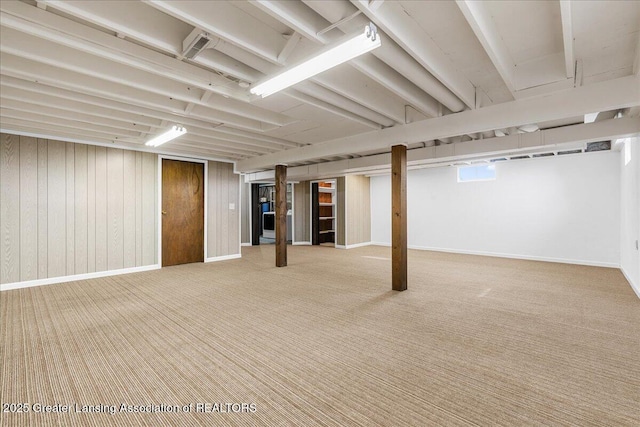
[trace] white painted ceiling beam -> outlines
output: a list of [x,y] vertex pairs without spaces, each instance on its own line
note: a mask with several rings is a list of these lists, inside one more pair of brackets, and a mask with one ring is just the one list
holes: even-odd
[[456,3],[478,39],[499,73],[512,95],[516,92],[515,73],[516,69],[516,65],[509,52],[506,45],[498,31],[489,11],[483,3],[478,1],[464,0],[456,0]]
[[352,3],[366,15],[420,64],[442,83],[470,108],[475,108],[475,88],[467,78],[457,69],[453,65],[436,44],[413,19],[408,16],[400,3],[392,1],[383,3],[374,10],[367,0],[352,0]]
[[636,42],[635,57],[633,65],[633,74],[637,76],[640,75],[640,33],[639,31],[636,40]]
[[212,48],[208,48],[201,51],[192,61],[196,63],[222,72],[248,82],[253,82],[262,78],[262,74],[251,67],[233,58],[222,52]]
[[130,120],[135,123],[159,127],[163,121],[171,123],[179,123],[189,127],[190,132],[199,128],[202,135],[211,134],[218,138],[231,141],[261,144],[282,149],[301,146],[301,144],[295,142],[220,125],[220,123],[202,120],[159,111],[126,103],[115,101],[45,85],[4,75],[0,79],[3,88],[2,95],[17,96],[33,102],[37,99],[51,99],[55,105],[62,100],[64,106],[64,101],[70,101],[78,104],[71,104],[70,110],[91,111],[99,110],[113,116],[124,117],[117,114],[121,112],[130,114]]
[[150,117],[140,114],[135,114],[101,106],[98,99],[95,105],[84,103],[49,95],[40,91],[32,91],[3,84],[6,77],[3,77],[2,85],[0,88],[2,95],[2,100],[6,99],[26,102],[37,105],[46,106],[55,106],[55,108],[73,112],[77,112],[90,114],[96,117],[100,117],[114,119],[133,124],[150,127],[160,127],[161,120]]
[[58,117],[53,117],[40,114],[27,113],[22,111],[2,109],[0,116],[4,122],[7,119],[15,119],[47,125],[56,126],[60,128],[84,130],[99,133],[111,139],[139,140],[139,133],[134,131],[128,131],[109,126],[106,126],[75,120],[62,119]]
[[[5,74],[24,79],[32,79],[50,85],[132,104],[179,114],[183,114],[189,102],[184,100],[188,96],[174,97],[169,94],[158,94],[148,90],[137,89],[133,83],[126,85],[121,84],[114,76],[110,77],[103,73],[98,77],[92,76],[89,70],[84,69],[80,72],[72,71],[70,67],[60,68],[42,63],[35,65],[33,61],[3,53],[0,56],[0,70]],[[201,108],[197,111],[199,116],[209,120],[259,132],[268,130],[262,122],[210,109]],[[99,78],[103,76],[110,79],[110,81]],[[199,103],[199,99],[194,101]]]
[[573,78],[575,74],[575,65],[574,42],[571,6],[571,0],[560,0],[560,7],[563,37],[564,53],[566,76],[568,78]]
[[[504,137],[453,143],[448,145],[434,146],[408,150],[407,155],[407,162],[409,166],[433,165],[464,160],[486,159],[526,153],[538,153],[542,151],[554,151],[583,146],[585,143],[629,136],[640,132],[640,121],[629,119],[612,120],[588,124],[580,124],[526,134],[517,134]],[[350,173],[362,173],[368,171],[386,171],[390,169],[391,157],[390,152],[345,160],[288,168],[287,172],[288,178],[303,179],[312,179],[323,178]],[[274,172],[271,170],[245,175],[245,182],[272,179]]]
[[[432,75],[428,72],[379,28],[383,42],[381,46],[368,54],[350,61],[354,67],[406,100],[415,108],[430,117],[438,116],[439,107],[438,102],[446,106],[452,111],[461,111],[465,109],[464,103]],[[325,19],[327,23],[339,23],[343,17],[353,16],[359,10],[349,2],[344,0],[327,2],[315,1],[307,1],[306,4]],[[350,33],[360,31],[370,20],[363,15],[359,15],[336,26],[341,32]]]
[[[363,17],[355,23],[351,22],[323,34],[318,33],[332,24],[302,2],[292,2],[256,1],[252,3],[284,24],[294,29],[308,39],[318,43],[327,44],[341,37],[344,32],[354,32],[361,31],[368,21]],[[365,55],[354,59],[349,63],[361,72],[379,83],[383,87],[409,102],[417,109],[428,116],[436,116],[438,109],[437,102],[414,84],[406,80],[396,71],[381,61],[374,58],[369,55]],[[425,74],[423,69],[404,52],[405,57],[413,62],[414,67],[405,63],[398,64],[400,69],[406,69],[410,72],[419,68],[422,80]],[[369,101],[364,104],[379,112],[385,107],[384,103],[373,103]],[[390,39],[385,38],[381,47],[373,51],[374,56],[382,49],[389,50]],[[323,74],[312,80],[322,84]],[[314,7],[326,7],[329,3],[322,4],[316,3]],[[339,91],[344,95],[349,92]],[[349,27],[347,31],[340,29]],[[388,117],[398,117],[392,114]],[[396,46],[398,52],[402,51]],[[344,3],[351,8],[350,4]],[[335,2],[330,4],[336,6]]]
[[2,38],[0,45],[3,51],[27,58],[101,78],[156,93],[161,93],[173,98],[200,104],[212,109],[234,114],[243,117],[272,124],[278,126],[283,126],[296,121],[284,115],[260,108],[235,99],[228,99],[218,94],[211,94],[206,101],[202,101],[202,96],[205,90],[200,87],[194,87],[182,81],[177,81],[164,77],[159,74],[150,74],[144,70],[114,63],[110,59],[88,55],[78,56],[76,50],[66,46],[59,46],[31,35],[24,34],[14,29],[2,27]]
[[404,77],[384,62],[374,56],[363,56],[352,61],[352,66],[364,74],[404,100],[418,111],[429,117],[436,117],[440,115],[441,107],[440,103],[415,84],[411,80]]
[[233,2],[209,1],[173,2],[158,0],[148,0],[147,3],[169,15],[202,29],[220,38],[243,48],[267,60],[277,64],[279,55],[286,43],[284,37],[268,25],[233,6]]
[[22,122],[14,119],[10,119],[6,122],[0,122],[0,130],[3,132],[11,133],[39,138],[58,140],[112,148],[116,148],[161,154],[172,155],[183,157],[194,157],[206,160],[232,162],[242,158],[246,158],[248,156],[209,153],[212,150],[190,150],[170,148],[165,145],[158,147],[149,147],[134,143],[129,143],[122,141],[114,141],[93,133],[84,131],[70,132],[65,129],[59,129],[55,127],[33,123]]
[[[1,2],[0,7],[2,14],[2,25],[32,35],[127,65],[179,81],[206,90],[213,91],[232,98],[248,101],[249,97],[247,91],[239,88],[236,83],[217,74],[175,59],[165,55],[70,20],[38,9],[21,2]],[[104,2],[63,2],[55,5],[75,8]],[[154,38],[145,41],[158,49],[163,45]],[[109,6],[110,10],[116,11],[122,9]],[[79,14],[82,19],[87,17]]]
[[[263,148],[255,147],[239,146],[236,144],[209,138],[204,138],[188,133],[180,137],[180,138],[165,144],[172,144],[174,143],[189,146],[196,149],[201,148],[215,150],[229,154],[237,154],[251,156],[274,152],[274,150]],[[144,138],[146,140],[152,137],[153,135]]]
[[342,35],[336,29],[332,35],[330,31],[323,35],[318,34],[321,30],[331,25],[320,16],[315,13],[302,2],[257,0],[255,1],[250,1],[250,3],[291,28],[311,41],[317,41],[323,44],[327,44],[340,35]]
[[[16,119],[25,122],[35,122],[38,126],[43,125],[55,126],[59,128],[65,128],[71,133],[78,130],[92,132],[127,142],[142,144],[154,134],[139,137],[138,130],[128,131],[122,128],[120,124],[105,126],[96,121],[92,121],[80,115],[65,118],[66,114],[53,111],[41,111],[37,109],[30,111],[0,108],[0,114],[5,122],[8,119]],[[252,156],[274,152],[265,148],[240,146],[236,144],[209,138],[200,137],[189,133],[186,137],[180,139],[179,143],[197,149],[214,150],[218,153],[231,154],[238,154]]]
[[538,123],[562,118],[579,116],[591,112],[625,108],[640,105],[640,77],[630,76],[563,91],[545,96],[512,101],[477,109],[366,133],[332,140],[321,143],[245,160],[238,163],[238,170],[244,172],[271,168],[277,163],[291,163],[329,156],[363,152],[376,149],[387,150],[391,145],[399,143],[413,143],[444,138],[464,134],[483,132],[495,129],[507,128],[528,123]]
[[20,99],[12,99],[3,94],[3,96],[0,102],[0,108],[7,110],[14,110],[29,113],[44,115],[69,120],[75,120],[134,132],[140,132],[147,134],[154,131],[157,127],[151,127],[120,120],[98,116],[78,111],[71,111],[60,108],[54,103],[55,107],[30,103]]
[[392,126],[396,123],[386,116],[376,112],[360,104],[315,83],[310,81],[305,81],[295,85],[295,90],[304,93],[353,113],[368,120],[386,127]]
[[404,124],[405,120],[404,113],[406,102],[402,99],[394,94],[386,90],[379,90],[380,87],[373,81],[367,77],[362,75],[352,67],[345,66],[328,70],[313,79],[314,82],[328,89],[341,94],[359,104],[365,105],[370,109],[384,116],[389,118],[399,124]]
[[[208,106],[225,112],[229,112],[280,126],[292,123],[292,120],[282,115],[268,111],[243,103],[233,103],[233,100],[224,100],[219,97],[209,99]],[[359,106],[344,97],[340,98],[334,95],[331,95],[334,104],[342,110],[350,111],[357,116],[360,111],[369,111],[366,107]],[[195,6],[182,3],[179,8],[174,4],[169,5],[167,2],[154,2],[154,6],[160,7],[163,10],[170,9],[175,12],[182,20],[189,11],[180,11],[183,7],[190,10]],[[165,94],[169,95],[173,98],[182,100],[188,103],[198,104],[198,101],[192,98],[185,99],[184,91],[167,94],[165,88]],[[271,129],[267,126],[249,126],[230,121],[221,120],[231,125],[259,131]],[[233,10],[232,15],[226,18],[230,19],[237,14],[242,12],[229,4],[218,2],[216,7]],[[252,53],[260,56],[265,57],[264,52],[261,52],[258,47],[245,44],[239,44],[245,48],[250,48]],[[211,32],[222,38],[220,31],[215,32],[211,26],[198,25],[199,27]],[[151,82],[147,79],[142,81],[138,79],[137,85],[149,85]],[[265,33],[255,35],[257,39],[269,38]],[[159,92],[165,85],[155,85],[152,89]],[[191,17],[186,20],[195,25],[199,23]],[[210,55],[205,52],[203,60],[206,64],[206,60]],[[221,119],[219,110],[218,113],[211,115]],[[222,37],[229,41],[234,41],[229,38],[229,34],[225,33],[228,37]],[[193,110],[191,113],[200,117],[205,117],[202,115],[198,115]],[[264,24],[258,28],[266,31]],[[74,8],[74,12],[81,15],[79,11]],[[210,7],[206,5],[201,5],[197,7]],[[388,119],[385,119],[385,124],[388,125]],[[219,101],[214,105],[210,105],[215,101]],[[268,31],[274,33],[270,27]],[[353,111],[355,107],[358,111]],[[366,118],[371,120],[371,116]],[[282,37],[278,35],[279,39]]]
[[[337,94],[360,105],[356,105],[327,92],[321,95],[307,92],[298,85],[296,89],[307,94],[372,121],[376,122],[385,126],[391,126],[390,118],[399,124],[404,122],[402,111],[404,107],[403,105],[393,105],[393,100],[388,97],[384,99],[384,89],[380,90],[374,85],[370,85],[361,90],[365,84],[356,78],[344,79],[348,81],[340,82],[329,76],[330,70],[309,80],[319,84]],[[338,30],[319,35],[318,32],[330,24],[311,9],[301,2],[295,2],[263,1],[259,0],[249,2],[297,32],[293,35],[301,34],[310,40],[317,43],[326,44],[341,37],[342,32]],[[366,110],[371,110],[386,117],[376,117]]]
[[46,0],[45,2],[48,6],[115,32],[141,42],[157,46],[164,51],[176,55],[180,54],[182,47],[181,43],[192,28],[187,26],[178,20],[141,2],[128,2],[127,8],[115,7],[113,3],[108,1],[76,1]]
[[341,117],[349,119],[374,129],[380,129],[383,127],[378,123],[362,117],[329,103],[297,90],[293,89],[289,89],[282,93],[292,98],[316,107]]

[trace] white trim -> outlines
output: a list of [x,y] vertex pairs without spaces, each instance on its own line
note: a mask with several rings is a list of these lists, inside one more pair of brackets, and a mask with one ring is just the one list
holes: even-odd
[[241,254],[233,254],[231,255],[220,256],[216,257],[206,258],[204,262],[206,263],[222,261],[241,258]]
[[635,284],[633,280],[631,278],[627,273],[623,267],[620,267],[620,269],[626,279],[629,283],[631,287],[634,291],[638,298],[640,298],[640,288],[639,284]]
[[[517,254],[510,254],[481,251],[471,251],[467,250],[429,247],[409,245],[409,249],[450,253],[496,257],[500,258],[517,259],[536,261],[570,264],[591,266],[611,268],[620,268],[619,264],[615,263],[594,261],[547,257],[532,256]],[[390,247],[392,244],[381,242],[370,242],[371,245]]]
[[366,246],[375,245],[373,244],[383,246],[381,245],[376,243],[368,242],[362,242],[364,243],[360,243],[349,245],[336,245],[336,248],[341,249],[352,249]]
[[[248,183],[249,187],[248,196],[249,200],[248,201],[248,210],[249,224],[249,228],[248,232],[249,234],[249,240],[248,245],[251,246],[253,245],[253,225],[252,220],[254,206],[253,208],[253,183]],[[240,244],[245,246],[245,243]],[[243,184],[247,184],[246,182]]]
[[[242,209],[243,205],[242,200],[242,187],[243,185],[242,174],[234,172],[233,171],[234,175],[238,175],[238,201],[236,207],[238,218],[238,234],[239,240],[238,253],[241,253],[242,241]],[[206,198],[204,202],[207,202]],[[205,224],[206,222],[206,216],[205,218]]]
[[48,278],[10,283],[0,285],[0,291],[4,291],[46,285],[84,280],[133,273],[156,270],[161,268],[159,264],[146,266],[135,267],[97,272],[73,275]]
[[291,187],[292,198],[291,207],[291,228],[292,232],[291,239],[291,244],[294,245],[296,244],[295,237],[295,185],[291,183],[287,183],[292,186]]
[[311,242],[309,241],[298,241],[291,244],[297,246],[302,246],[311,245]]
[[[348,250],[350,246],[348,243],[348,183],[347,181],[349,176],[345,175],[344,178],[345,185],[344,192],[344,204],[345,202],[344,211],[344,217],[345,221],[344,228],[344,240],[345,246]],[[337,239],[337,235],[338,225],[336,222],[336,241]],[[338,214],[336,211],[336,218],[337,220]],[[337,179],[336,181],[336,188],[337,186]],[[336,203],[338,198],[336,196]],[[337,207],[336,205],[336,210],[338,210]],[[337,194],[337,189],[336,192]]]
[[158,213],[158,228],[157,232],[158,238],[158,265],[162,266],[162,209],[163,205],[162,200],[162,160],[164,159],[182,161],[196,163],[202,163],[204,166],[204,220],[203,259],[207,261],[208,235],[208,167],[209,160],[177,156],[165,155],[158,155]]
[[361,247],[368,246],[372,245],[372,242],[364,242],[360,243],[348,245],[346,245],[346,249],[349,249]]
[[241,242],[241,247],[252,246],[252,243],[251,242],[247,243],[248,242],[243,242],[242,244]]

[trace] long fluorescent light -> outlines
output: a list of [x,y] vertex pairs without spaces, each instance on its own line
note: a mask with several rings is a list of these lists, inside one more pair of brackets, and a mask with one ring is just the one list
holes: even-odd
[[377,33],[377,29],[373,23],[369,23],[361,34],[350,36],[324,48],[320,53],[298,64],[287,69],[274,77],[256,85],[250,89],[251,93],[265,97],[302,81],[322,72],[348,61],[358,56],[368,52],[380,46],[381,42],[380,37]]
[[159,135],[145,143],[148,146],[156,147],[176,138],[188,132],[184,127],[178,125],[174,125],[170,130],[164,133]]

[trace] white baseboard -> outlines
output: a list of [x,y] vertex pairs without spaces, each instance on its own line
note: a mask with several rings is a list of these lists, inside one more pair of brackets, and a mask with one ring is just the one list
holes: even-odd
[[639,299],[640,297],[640,284],[635,283],[627,273],[624,268],[621,267],[620,269],[624,276],[631,286],[634,291],[638,297]]
[[346,249],[348,248],[344,245],[340,245],[336,244],[333,246],[337,249]]
[[[408,245],[409,250],[410,249],[461,254],[485,256],[505,258],[559,263],[591,266],[611,268],[620,268],[619,264],[615,263],[581,260],[547,257],[531,256],[527,255],[498,253],[482,251],[474,251],[458,249],[454,249]],[[390,243],[380,242],[372,242],[372,245],[391,247]]]
[[307,245],[311,245],[311,242],[293,242],[292,245],[297,246]]
[[241,243],[241,246],[252,246],[252,243],[248,243],[245,242]]
[[110,276],[141,272],[159,269],[161,268],[159,264],[157,265],[153,265],[120,269],[98,272],[73,275],[34,280],[4,284],[0,285],[0,291],[10,290],[30,287],[47,285],[60,283],[77,281]]
[[241,258],[241,254],[231,254],[233,255],[229,255],[214,257],[207,258],[205,261],[206,263],[213,262],[223,261],[228,260]]
[[362,242],[364,243],[350,244],[346,245],[346,249],[349,249],[361,247],[373,245],[372,244],[371,242]]

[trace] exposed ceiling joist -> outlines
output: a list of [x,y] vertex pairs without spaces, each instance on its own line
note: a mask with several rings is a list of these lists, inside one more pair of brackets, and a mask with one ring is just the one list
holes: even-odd
[[[248,101],[249,97],[247,91],[242,90],[233,82],[217,74],[153,51],[97,30],[30,6],[21,2],[2,2],[0,6],[3,26],[97,56],[151,73],[170,78],[201,89],[213,91],[232,98]],[[56,7],[70,5],[66,2],[60,4],[56,3]]]
[[502,78],[509,91],[514,95],[516,91],[515,76],[515,71],[516,65],[499,33],[490,13],[486,7],[482,2],[467,0],[456,0],[456,3],[473,31]]
[[300,144],[282,139],[226,127],[214,122],[201,120],[191,117],[185,117],[123,102],[116,101],[36,83],[4,75],[0,79],[3,97],[22,99],[31,102],[46,102],[71,111],[98,112],[97,115],[106,114],[110,117],[128,118],[133,122],[149,126],[166,127],[166,123],[180,123],[190,128],[190,132],[195,132],[204,135],[208,134],[221,139],[240,142],[249,142],[253,140],[253,144],[271,146],[277,149],[282,149],[301,146]]
[[[405,79],[397,72],[381,61],[376,59],[369,54],[352,60],[351,65],[361,72],[377,82],[383,87],[412,104],[416,108],[428,116],[437,116],[438,103],[418,87]],[[285,2],[257,1],[252,3],[284,24],[296,30],[312,41],[323,44],[329,43],[341,37],[342,31],[338,29],[327,32],[321,32],[331,24],[304,4],[300,2]],[[381,109],[385,109],[385,103],[377,102],[373,103],[369,100],[364,103],[371,108],[382,113]],[[382,46],[374,51],[374,56],[381,49],[391,50],[387,45],[392,41],[388,40],[384,42]],[[355,24],[357,30],[353,26],[354,22],[350,22],[349,28],[354,28],[355,31],[362,30],[364,25]],[[402,69],[411,70],[412,66],[400,63],[398,68]],[[317,77],[313,80],[323,84],[323,75]],[[396,57],[396,61],[402,60]]]
[[267,155],[241,161],[237,165],[239,171],[246,172],[271,168],[278,162],[290,163],[333,155],[339,155],[370,150],[387,150],[394,143],[411,143],[516,126],[528,123],[538,123],[565,117],[573,117],[596,111],[619,109],[637,105],[640,98],[640,77],[630,76],[563,91],[544,96],[517,100],[478,109],[381,130],[333,140],[322,143],[290,150],[272,155]]
[[288,89],[285,93],[287,96],[314,106],[321,109],[337,115],[357,122],[373,129],[380,129],[383,127],[379,123],[366,119],[351,112],[324,101],[316,98],[313,96],[294,89]]
[[[147,3],[169,15],[175,17],[196,27],[201,28],[207,32],[256,54],[269,61],[279,65],[278,56],[286,44],[285,38],[263,22],[243,12],[234,6],[232,2],[217,1],[213,2],[204,1],[188,2],[174,2],[159,0],[148,0]],[[240,22],[244,23],[244,31],[238,33],[236,25]]]
[[[503,137],[463,142],[458,142],[446,145],[432,146],[408,150],[407,155],[408,165],[413,166],[443,163],[464,159],[488,158],[512,154],[533,153],[543,150],[555,151],[572,147],[578,147],[590,142],[628,136],[640,132],[640,122],[630,119],[618,119],[588,124],[581,124],[526,134],[516,134]],[[362,173],[368,171],[384,171],[390,169],[391,157],[390,152],[351,159],[288,168],[287,176],[297,179],[313,179],[333,176],[346,173]],[[273,179],[274,171],[259,172],[247,174],[245,178],[246,182]]]
[[[449,60],[435,43],[405,11],[399,3],[391,1],[382,3],[374,10],[367,0],[352,0],[353,4],[378,25],[420,64],[441,82],[459,98],[471,109],[475,108],[475,88],[471,83]],[[420,43],[414,42],[420,39]]]
[[575,60],[574,47],[571,2],[568,0],[560,0],[560,7],[562,27],[566,74],[566,78],[573,78],[575,74]]

